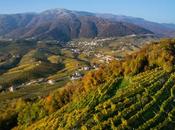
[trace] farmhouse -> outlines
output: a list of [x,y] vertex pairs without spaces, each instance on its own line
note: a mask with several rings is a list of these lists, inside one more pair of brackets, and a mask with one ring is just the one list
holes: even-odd
[[82,78],[82,74],[80,72],[76,71],[73,75],[72,73],[71,80],[76,80]]
[[55,81],[53,80],[48,80],[47,83],[51,85],[54,85],[55,83]]
[[9,91],[12,92],[16,91],[15,90],[15,87],[12,85],[13,86],[9,87]]

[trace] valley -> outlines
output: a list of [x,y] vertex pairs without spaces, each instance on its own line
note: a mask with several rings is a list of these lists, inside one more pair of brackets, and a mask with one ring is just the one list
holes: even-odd
[[[152,35],[129,35],[131,36],[107,38],[99,39],[100,38],[92,39],[83,38],[81,39],[76,39],[66,43],[60,43],[54,40],[45,40],[41,41],[29,40],[19,40],[15,41],[3,40],[0,45],[4,47],[3,51],[1,51],[1,69],[2,67],[0,78],[0,98],[1,106],[7,105],[12,103],[12,101],[20,99],[25,100],[36,100],[41,99],[58,90],[59,91],[64,88],[65,85],[71,83],[76,83],[77,81],[81,81],[84,76],[90,71],[96,71],[104,64],[110,64],[112,60],[120,61],[124,60],[126,55],[132,54],[133,52],[138,51],[144,46],[149,44],[153,41],[157,41],[159,38]],[[4,112],[4,107],[1,107],[0,110]],[[2,52],[4,51],[8,52],[8,54]]]
[[[49,87],[51,90],[56,86],[60,86],[69,81],[75,79],[80,79],[86,72],[94,69],[98,69],[101,64],[108,63],[113,60],[123,60],[126,54],[129,54],[135,51],[140,49],[144,45],[149,44],[149,41],[155,40],[159,39],[151,35],[142,35],[138,36],[130,36],[114,38],[98,39],[82,39],[74,40],[64,44],[60,44],[55,41],[16,41],[17,46],[14,47],[20,48],[29,43],[33,45],[30,46],[28,45],[28,48],[23,50],[17,50],[9,44],[14,44],[8,41],[7,49],[9,57],[6,57],[7,54],[0,56],[4,61],[0,62],[3,67],[0,78],[1,92],[4,97],[6,97],[6,91],[12,95],[10,91],[14,93],[18,93],[18,88],[21,94],[26,91],[31,94],[29,88],[31,88],[31,91],[37,93],[37,86],[42,83],[42,89],[46,89],[47,93],[49,93]],[[9,60],[13,62],[13,58],[17,63],[16,64],[12,62],[10,66]],[[39,92],[43,95],[45,93]],[[23,94],[27,97],[28,95]],[[17,43],[20,42],[20,44]]]
[[[38,4],[32,5],[34,7],[41,4],[41,9],[35,12],[0,14],[0,130],[175,130],[175,28],[175,24],[171,23],[161,23],[158,16],[154,17],[158,4],[154,5],[154,11],[149,14],[156,23],[142,18],[113,14],[83,11],[68,10],[63,8],[49,9],[42,9],[42,3],[37,0]],[[133,16],[137,16],[136,13],[142,13],[142,8],[137,2],[129,3],[129,7],[134,3],[137,5]],[[113,1],[110,10],[121,11],[117,8],[111,9],[119,4]],[[148,12],[153,9],[150,5],[146,10],[145,17],[148,16]],[[174,19],[167,14],[167,21]],[[160,13],[162,17],[169,8],[166,8],[164,12]],[[128,8],[128,14],[133,11]],[[2,6],[0,1],[0,8]],[[98,3],[93,2],[94,5]],[[76,4],[77,7],[81,5]],[[17,6],[15,2],[14,6]]]
[[[1,129],[7,129],[20,130],[25,129],[29,130],[34,129],[72,129],[112,129],[151,129],[164,130],[165,128],[174,129],[174,92],[174,80],[175,76],[174,71],[175,56],[174,58],[175,48],[175,43],[174,39],[160,39],[146,36],[147,40],[141,36],[125,36],[127,37],[111,38],[101,43],[95,44],[99,39],[95,43],[94,39],[79,39],[66,44],[66,47],[59,47],[61,53],[57,54],[62,57],[63,63],[68,63],[64,60],[69,60],[69,63],[64,65],[69,69],[65,70],[65,67],[59,69],[54,73],[50,72],[51,75],[46,75],[42,80],[36,79],[31,82],[26,82],[25,87],[11,92],[2,92],[0,96],[1,98],[1,106],[0,110],[1,114]],[[105,42],[109,42],[109,45],[117,41],[122,41],[126,43],[126,39],[131,45],[136,44],[138,39],[147,42],[140,44],[139,48],[131,50],[130,45],[128,50],[123,50],[126,55],[121,60],[113,59],[109,62],[105,61],[101,63],[95,63],[99,66],[95,69],[91,64],[91,60],[87,60],[89,58],[80,61],[78,53],[79,52],[83,53],[83,48],[81,43],[85,43],[86,49],[91,50],[95,57],[99,52],[96,50],[107,49]],[[70,75],[77,77],[78,78],[73,79],[69,76],[65,81],[66,83],[61,84],[59,78],[68,75],[68,71]],[[20,60],[19,65],[32,60],[22,60],[22,59],[32,55],[27,54]],[[16,70],[17,66],[2,74],[2,76],[11,73]],[[58,62],[55,57],[48,58],[51,64]],[[90,44],[94,44],[94,49],[86,47]],[[84,72],[81,76],[77,74],[73,74],[76,72],[80,74],[80,70]],[[79,64],[76,67],[72,62]]]

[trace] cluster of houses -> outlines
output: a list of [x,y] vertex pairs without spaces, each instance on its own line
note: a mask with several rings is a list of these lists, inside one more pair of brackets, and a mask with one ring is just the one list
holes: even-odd
[[113,60],[115,60],[115,57],[108,55],[105,56],[105,55],[99,53],[94,55],[98,58],[101,63],[108,63]]
[[[85,54],[89,55],[90,51],[93,51],[94,53],[94,49],[97,47],[103,47],[104,43],[107,41],[113,40],[116,38],[112,38],[113,37],[109,38],[104,38],[98,39],[100,38],[95,38],[91,40],[77,41],[71,41],[66,44],[69,49],[69,47],[74,48],[79,48],[77,49],[71,49],[73,53],[77,53],[79,54],[80,52]],[[81,50],[83,51],[80,51]]]
[[113,40],[116,38],[111,37],[109,38],[99,38],[101,39],[97,38],[92,39],[94,40],[82,41],[77,41],[79,42],[75,41],[71,41],[67,44],[74,46],[76,44],[77,45],[90,46],[95,46],[100,45],[101,47],[103,43],[107,41]]
[[[14,91],[19,89],[22,88],[32,85],[40,83],[45,83],[50,85],[54,85],[56,82],[57,81],[50,79],[40,78],[38,79],[32,80],[28,82],[24,83],[23,83],[20,85],[12,85],[8,88],[6,89],[2,88],[4,87],[0,85],[0,92],[3,91],[5,91],[14,92]],[[70,80],[77,80],[82,78],[84,74],[81,72],[86,71],[88,71],[92,69],[96,69],[99,67],[96,65],[92,65],[94,66],[84,66],[80,68],[71,75]]]
[[85,66],[84,66],[80,68],[79,67],[79,71],[87,71],[91,69],[93,67]]
[[83,75],[82,71],[88,71],[94,69],[98,69],[98,66],[97,65],[94,65],[90,66],[84,66],[80,68],[71,75],[70,79],[73,80],[81,79],[82,78],[84,74]]
[[70,79],[73,80],[81,79],[83,75],[83,74],[78,71],[77,71],[72,74]]
[[78,49],[71,49],[72,53],[79,54],[80,54],[80,50]]
[[94,57],[97,57],[101,63],[108,63],[112,61],[113,60],[123,60],[123,57],[118,56],[116,57],[108,55],[104,55],[99,53],[94,55],[96,56]]
[[18,54],[16,55],[12,55],[13,58],[20,58],[20,55]]

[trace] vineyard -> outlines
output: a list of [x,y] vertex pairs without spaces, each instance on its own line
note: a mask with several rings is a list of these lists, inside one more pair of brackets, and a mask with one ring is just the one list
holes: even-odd
[[[15,130],[21,130],[25,129],[30,130],[53,130],[57,129],[64,130],[71,130],[75,129],[79,130],[134,130],[168,130],[166,129],[173,130],[175,127],[175,63],[175,41],[171,40],[162,40],[162,41],[149,45],[137,52],[125,58],[127,59],[120,62],[114,61],[107,65],[100,66],[98,70],[93,70],[87,73],[81,80],[70,82],[60,89],[58,89],[47,96],[33,102],[25,101],[18,101],[21,105],[17,117],[17,126],[12,129]],[[71,68],[74,64],[67,64],[67,67]]]
[[51,130],[59,128],[66,129],[80,129],[85,130],[92,129],[96,130],[103,129],[112,129],[136,129],[141,130],[158,129],[156,130],[165,129],[173,129],[175,126],[175,106],[175,72],[169,73],[165,72],[162,68],[155,68],[157,69],[150,70],[129,78],[127,87],[120,88],[124,80],[124,77],[119,77],[111,76],[111,80],[107,83],[95,91],[89,93],[89,95],[82,99],[78,103],[72,102],[61,109],[47,117],[35,123],[26,129],[49,129]]
[[10,69],[1,75],[0,82],[6,84],[10,82],[4,79],[9,79],[15,83],[21,79],[23,82],[28,81],[27,77],[30,79],[36,79],[44,76],[52,80],[61,79],[52,86],[44,82],[39,83],[29,86],[12,93],[3,93],[0,95],[1,99],[1,104],[0,115],[0,129],[25,130],[57,130],[55,129],[64,130],[131,130],[174,130],[175,126],[175,40],[171,39],[164,39],[145,46],[140,50],[135,52],[130,55],[126,55],[124,59],[120,61],[114,60],[106,64],[101,64],[98,68],[87,71],[81,79],[68,81],[68,76],[80,67],[88,64],[81,59],[76,57],[70,50],[64,49],[60,50],[63,55],[52,54],[43,49],[33,50],[28,53],[21,58],[19,65]]

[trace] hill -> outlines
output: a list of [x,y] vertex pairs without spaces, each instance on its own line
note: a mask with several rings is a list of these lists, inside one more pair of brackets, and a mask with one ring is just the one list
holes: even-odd
[[124,22],[136,25],[144,28],[151,31],[161,37],[174,37],[175,35],[175,31],[174,24],[158,23],[146,20],[142,18],[139,18],[127,16],[120,15],[106,14],[96,14],[96,16],[103,18],[105,18],[109,20],[120,22]]
[[152,34],[152,32],[136,25],[124,22],[111,21],[106,19],[95,16],[95,14],[83,12],[73,11],[62,9],[57,9],[53,10],[48,10],[40,13],[30,14],[32,13],[22,14],[0,15],[0,34],[1,38],[10,38],[16,39],[20,38],[41,39],[52,39],[62,41],[68,41],[72,39],[84,37],[86,38],[103,37],[109,37],[122,36],[134,34]]
[[99,39],[77,39],[69,42],[63,45],[54,40],[47,41],[45,40],[41,41],[29,40],[3,41],[0,41],[0,87],[1,85],[0,91],[7,91],[12,86],[19,88],[23,88],[27,84],[34,81],[40,80],[40,78],[45,78],[41,81],[47,83],[47,80],[51,79],[55,81],[64,81],[64,79],[70,79],[71,75],[77,72],[84,74],[84,67],[89,70],[94,69],[94,64],[96,68],[101,64],[109,61],[107,60],[117,59],[121,59],[127,53],[131,53],[136,50],[138,50],[143,46],[153,40],[158,39],[152,35],[138,35],[136,36],[130,36],[113,38]]
[[168,129],[173,129],[175,127],[174,122],[175,106],[174,99],[175,89],[174,91],[175,79],[174,69],[175,61],[175,41],[170,39],[166,39],[147,45],[140,50],[127,56],[124,60],[118,61],[114,60],[107,64],[101,65],[99,69],[90,71],[80,80],[70,82],[64,87],[58,89],[47,96],[40,99],[31,100],[19,99],[8,104],[14,107],[7,110],[14,116],[9,116],[8,122],[12,121],[15,114],[17,114],[18,126],[12,129],[16,130],[25,129],[31,130],[40,129],[108,129],[142,129],[140,130],[153,129],[161,130]]
[[0,38],[19,39],[17,38],[42,39],[53,39],[61,41],[68,41],[73,39],[85,37],[85,38],[104,37],[122,36],[134,34],[151,34],[153,33],[161,37],[175,37],[175,29],[173,24],[168,24],[164,23],[164,24],[153,22],[139,18],[127,16],[108,14],[99,14],[87,12],[79,11],[74,11],[63,9],[52,9],[54,10],[49,10],[39,13],[32,13],[16,14],[0,15]]

